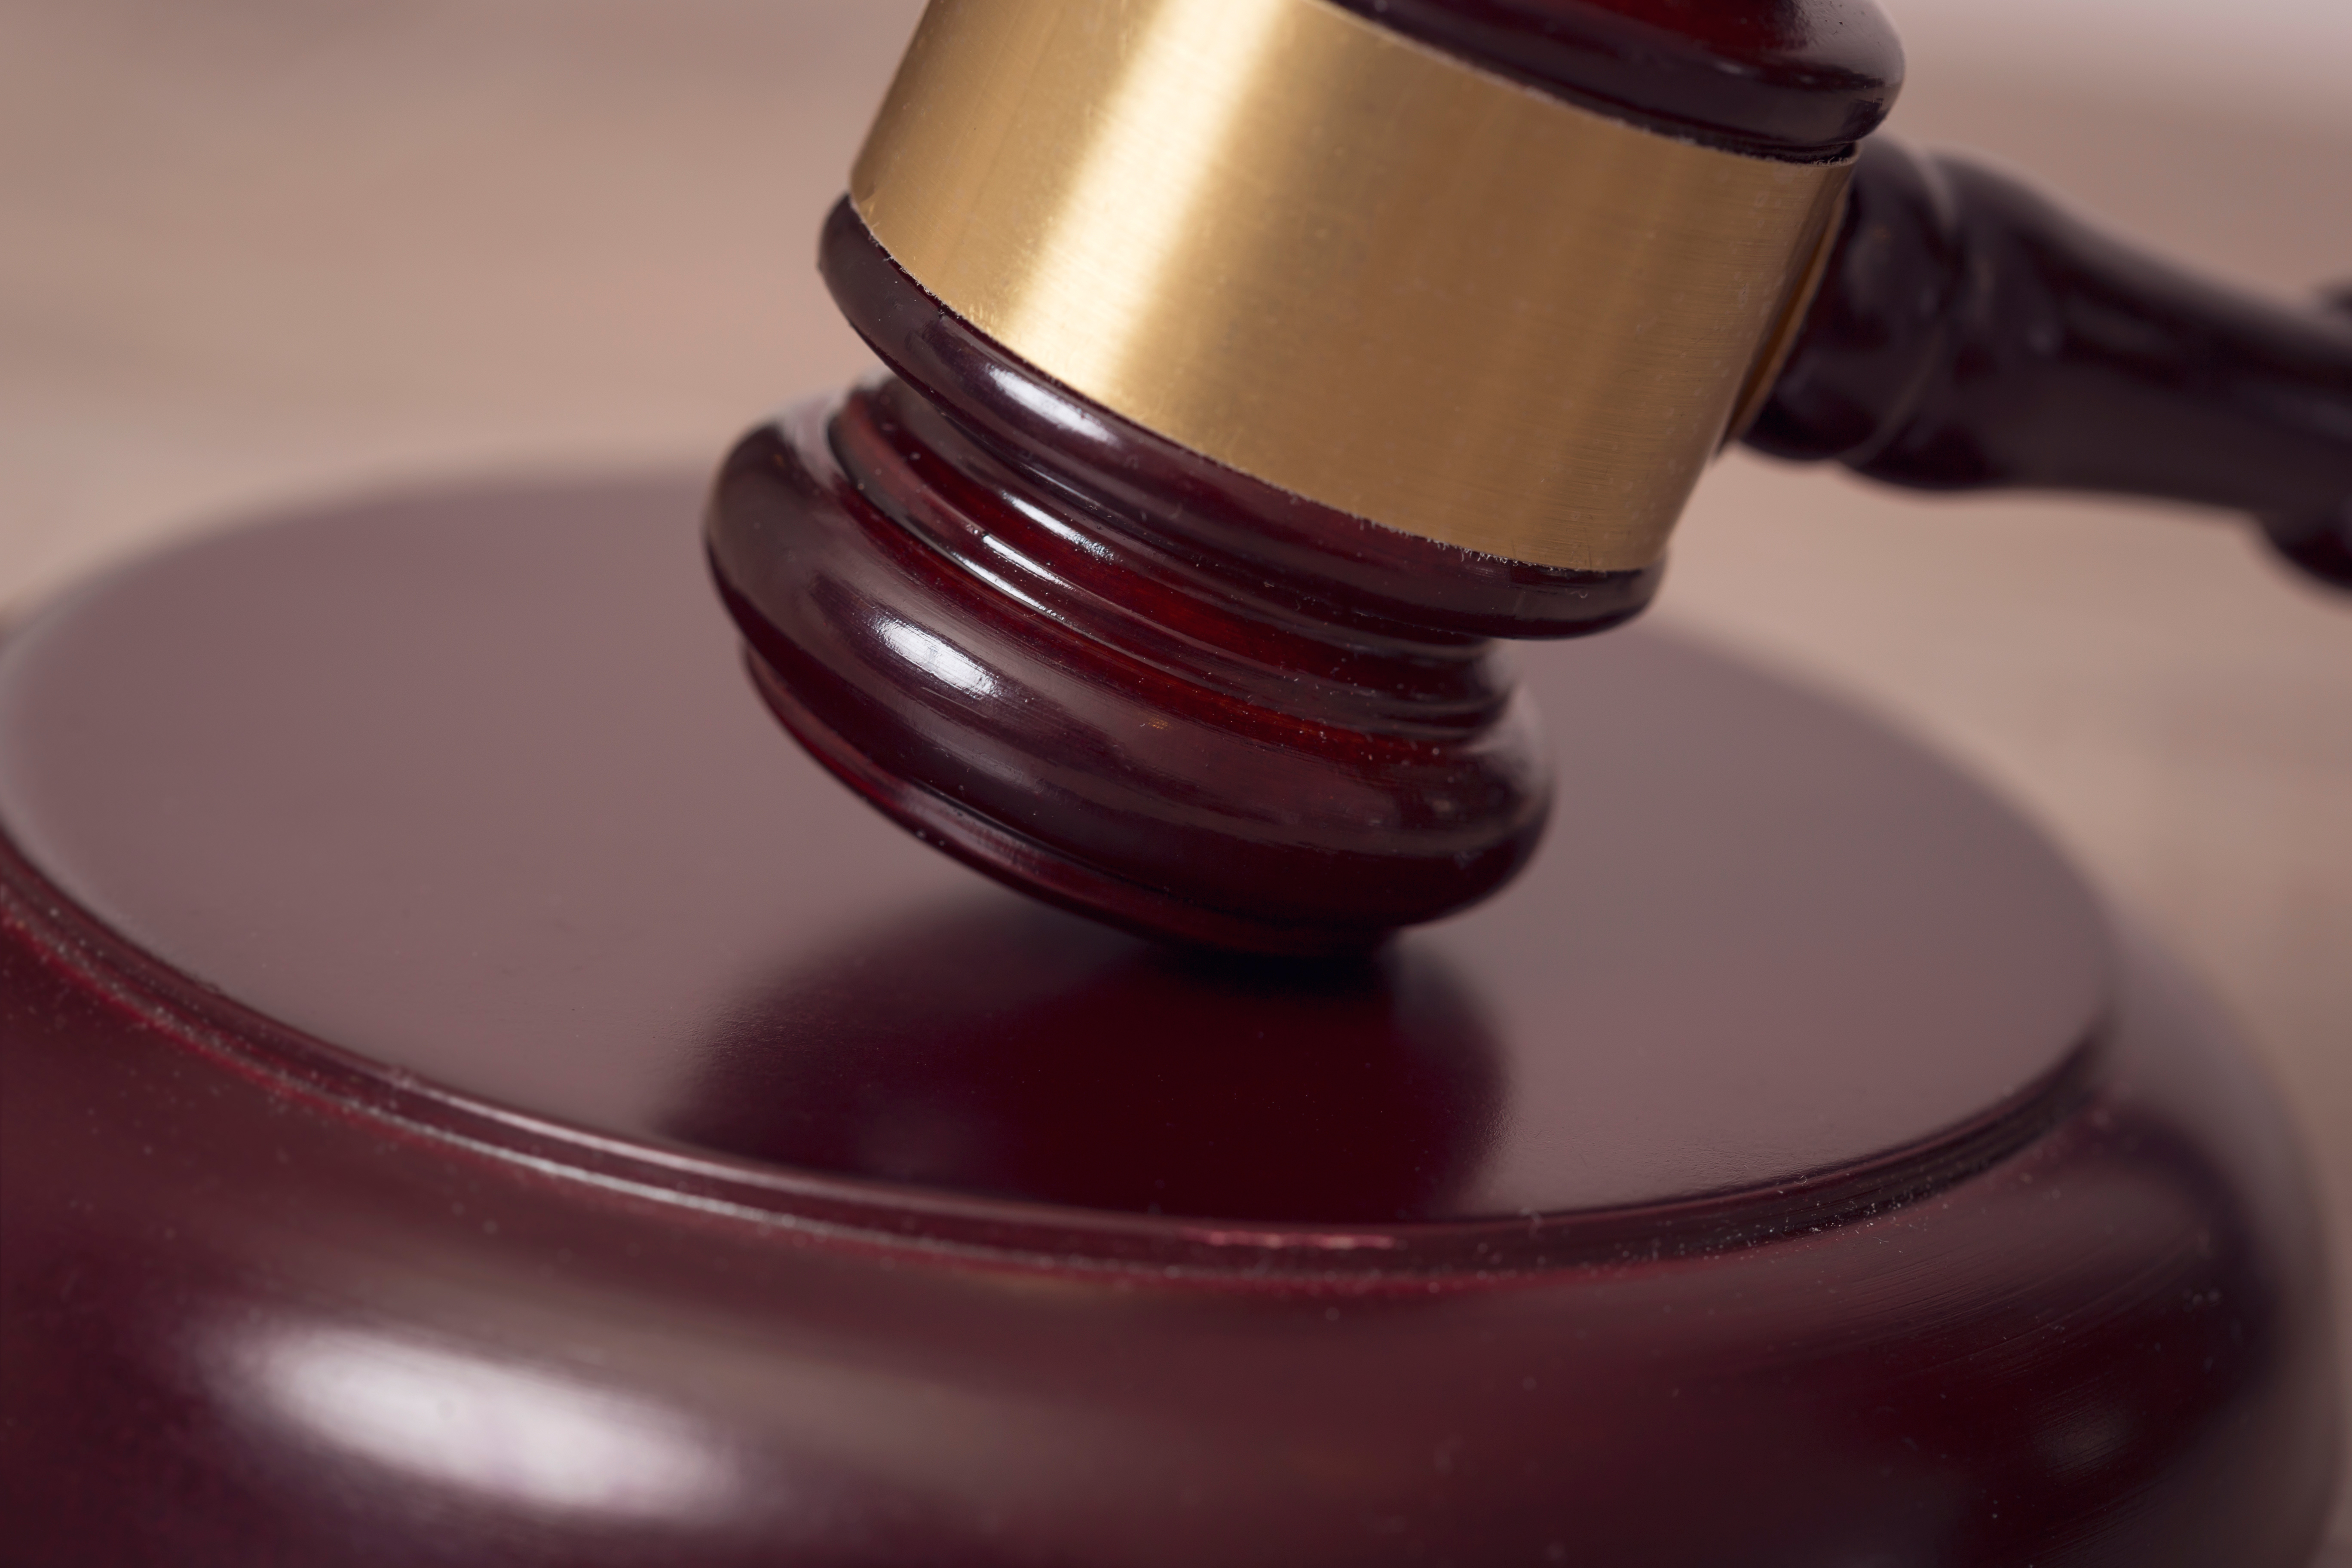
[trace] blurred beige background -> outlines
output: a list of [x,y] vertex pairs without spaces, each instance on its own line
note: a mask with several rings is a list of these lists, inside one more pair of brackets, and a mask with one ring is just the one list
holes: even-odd
[[[708,461],[754,416],[866,363],[812,275],[812,240],[917,8],[892,0],[0,0],[0,605],[17,604],[122,553],[254,506],[450,472]],[[2338,1260],[2352,1259],[2352,602],[2296,583],[2224,519],[2157,507],[2042,500],[1927,500],[1735,455],[1710,479],[1679,539],[1662,616],[1848,691],[1960,758],[2048,825],[2114,897],[2169,939],[2245,1020],[2301,1118],[2330,1191]],[[1900,133],[1988,150],[2108,221],[2197,263],[2288,296],[2352,273],[2352,3],[2326,0],[1888,0],[1911,48]]]

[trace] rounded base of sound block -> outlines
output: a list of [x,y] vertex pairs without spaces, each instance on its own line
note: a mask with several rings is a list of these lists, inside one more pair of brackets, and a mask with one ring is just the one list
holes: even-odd
[[1013,896],[904,837],[807,761],[761,711],[700,574],[688,482],[449,491],[287,520],[136,564],[32,618],[0,650],[0,975],[9,1535],[26,1561],[81,1563],[1513,1562],[2298,1564],[2316,1537],[2331,1479],[2335,1412],[2315,1226],[2283,1121],[2226,1031],[2159,960],[2125,944],[2036,835],[1946,767],[1853,713],[1667,637],[1633,630],[1530,659],[1559,745],[1561,809],[1545,852],[1502,898],[1362,958],[1303,964],[1165,950]]

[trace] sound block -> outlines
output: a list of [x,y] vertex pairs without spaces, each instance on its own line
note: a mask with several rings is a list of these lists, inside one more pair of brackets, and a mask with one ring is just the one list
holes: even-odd
[[700,566],[693,483],[656,479],[421,492],[276,520],[131,564],[25,621],[0,649],[0,1027],[5,1034],[6,1528],[21,1562],[87,1563],[1026,1563],[2294,1564],[2308,1559],[2329,1493],[2336,1416],[2316,1227],[2284,1121],[2227,1030],[2158,956],[2124,938],[2037,833],[1949,767],[1868,719],[1675,636],[1636,628],[1527,658],[1559,761],[1560,799],[1538,863],[1494,901],[1348,962],[1244,960],[1165,950],[1019,898],[899,833],[798,752],[761,709]]

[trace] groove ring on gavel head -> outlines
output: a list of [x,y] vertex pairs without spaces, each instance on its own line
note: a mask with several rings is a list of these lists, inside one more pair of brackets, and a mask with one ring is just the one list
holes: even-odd
[[1532,89],[1317,0],[1127,0],[1107,19],[1044,0],[967,0],[927,14],[851,178],[855,210],[895,262],[945,306],[1027,364],[1110,412],[1241,473],[1385,527],[1494,556],[1579,571],[1635,571],[1655,563],[1696,479],[1768,381],[1834,230],[1852,159],[1781,160],[1683,141]]

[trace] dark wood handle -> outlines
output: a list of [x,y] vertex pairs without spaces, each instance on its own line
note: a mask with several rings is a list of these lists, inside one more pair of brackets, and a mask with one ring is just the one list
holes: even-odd
[[1780,457],[1837,460],[1875,479],[1929,489],[2021,487],[2146,495],[2215,505],[2251,513],[2286,555],[2325,580],[2352,588],[2352,313],[2323,304],[2295,309],[2210,282],[2097,233],[2016,181],[1959,159],[1920,153],[1882,138],[1864,143],[1846,216],[1820,294],[1747,443]]

